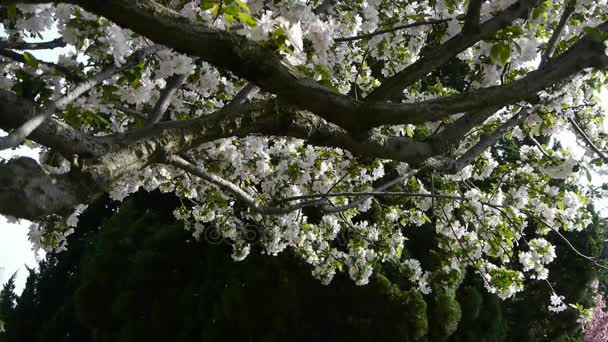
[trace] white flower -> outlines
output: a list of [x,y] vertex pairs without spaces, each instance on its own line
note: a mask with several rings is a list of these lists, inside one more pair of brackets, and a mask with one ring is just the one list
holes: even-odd
[[68,227],[76,227],[78,223],[78,216],[89,206],[84,204],[80,204],[75,207],[75,208],[74,212],[67,218],[66,223]]
[[296,52],[300,52],[303,51],[303,40],[302,35],[303,37],[302,29],[299,21],[298,23],[293,24],[286,33],[290,43],[292,44]]
[[557,313],[563,311],[567,309],[567,305],[564,302],[564,296],[560,296],[555,293],[553,293],[550,298],[550,304],[548,308],[551,311]]

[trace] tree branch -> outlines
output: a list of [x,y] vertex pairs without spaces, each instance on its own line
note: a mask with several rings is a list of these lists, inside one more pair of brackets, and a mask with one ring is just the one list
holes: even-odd
[[337,5],[338,5],[339,1],[337,0],[324,0],[321,4],[312,10],[313,13],[317,15],[326,14],[331,14],[334,10]]
[[567,0],[567,2],[561,16],[557,26],[553,32],[551,37],[548,43],[545,51],[541,58],[541,61],[539,65],[542,68],[549,60],[552,56],[555,50],[558,41],[571,15],[574,13],[576,0]]
[[482,5],[485,0],[469,0],[465,22],[463,29],[464,32],[473,32],[479,30],[480,18],[480,13]]
[[155,52],[161,49],[159,46],[148,47],[137,52],[122,66],[117,66],[113,64],[107,67],[89,79],[81,83],[61,97],[52,103],[39,113],[29,119],[19,127],[10,132],[8,136],[0,138],[0,150],[13,148],[19,145],[37,128],[49,117],[57,111],[62,109],[68,104],[101,82],[130,67],[142,58]]
[[578,134],[582,137],[585,142],[598,156],[600,158],[605,162],[608,163],[608,156],[605,155],[592,141],[589,137],[581,128],[576,122],[573,118],[568,118],[568,120],[572,125],[575,129]]
[[[172,156],[167,159],[169,163],[174,166],[198,177],[232,194],[245,204],[256,213],[271,215],[280,215],[287,214],[300,209],[305,205],[312,206],[312,203],[302,203],[287,207],[282,208],[277,206],[259,206],[254,198],[235,184],[225,179],[210,173],[200,167],[195,166],[178,156]],[[325,200],[319,200],[315,203],[320,204],[325,202]]]
[[[153,162],[162,162],[162,156],[176,155],[197,147],[204,143],[228,137],[241,137],[255,135],[292,137],[306,140],[313,145],[346,149],[359,156],[406,161],[413,165],[421,163],[435,152],[428,142],[414,140],[408,137],[390,137],[379,135],[373,135],[365,139],[355,138],[342,128],[326,121],[307,111],[303,111],[275,100],[253,102],[234,109],[226,108],[197,119],[173,121],[165,121],[126,133],[105,137],[106,141],[115,149],[107,156],[101,156],[99,163],[106,166],[98,172],[98,178],[109,177],[108,182],[126,172],[136,170]],[[124,165],[129,165],[129,170],[124,169]]]
[[45,42],[19,42],[3,40],[0,40],[0,48],[18,50],[31,50],[52,49],[61,47],[65,47],[67,45],[63,38],[57,38],[53,40]]
[[[586,68],[605,68],[608,64],[608,57],[603,52],[605,48],[602,43],[597,41],[592,36],[588,35],[582,38],[569,49],[548,63],[544,67],[529,73],[524,77],[508,84],[499,86],[494,86],[473,91],[417,103],[394,104],[390,103],[366,103],[361,105],[359,120],[359,125],[368,128],[386,125],[409,123],[415,124],[438,120],[453,114],[476,111],[493,106],[502,106],[531,99],[535,102],[534,95],[549,86],[568,79]],[[608,31],[608,21],[595,28],[605,32]],[[368,113],[374,113],[374,115],[364,115]]]
[[456,144],[472,129],[482,123],[500,109],[500,107],[492,106],[476,112],[466,114],[445,128],[440,132],[430,138],[431,142],[437,151],[437,154],[445,152],[452,146]]
[[382,101],[397,95],[401,91],[425,76],[427,74],[445,63],[451,58],[457,55],[480,40],[491,36],[499,30],[508,26],[517,18],[526,18],[531,10],[540,0],[519,0],[518,2],[503,11],[491,19],[481,24],[475,32],[465,31],[464,30],[441,45],[431,50],[413,64],[389,78],[367,96],[366,101]]
[[[77,75],[75,71],[69,68],[53,63],[42,61],[37,62],[57,71],[65,76],[67,80],[74,82],[81,82],[84,80],[79,76]],[[0,55],[16,62],[25,63],[25,57],[21,54],[13,51],[9,49],[5,49],[0,47]]]
[[446,170],[452,173],[455,173],[470,164],[482,153],[488,148],[492,146],[501,139],[508,132],[525,121],[525,120],[532,112],[532,110],[521,110],[514,115],[493,132],[483,137],[460,157],[456,160],[447,164]]
[[[175,49],[180,52],[196,56],[219,67],[227,69],[259,86],[264,90],[277,95],[284,101],[307,110],[351,132],[360,132],[379,125],[428,122],[439,119],[451,114],[478,110],[486,106],[501,105],[525,99],[536,92],[579,71],[588,66],[603,65],[604,60],[597,64],[599,53],[581,52],[567,55],[578,60],[561,59],[552,67],[561,67],[568,61],[567,70],[545,70],[540,80],[533,81],[529,78],[509,85],[505,88],[485,90],[472,94],[457,95],[443,99],[415,104],[360,103],[348,96],[334,92],[312,80],[301,76],[283,65],[277,54],[233,32],[215,30],[186,20],[177,13],[151,0],[132,1],[122,0],[110,0],[103,3],[91,0],[74,0],[77,4],[94,13],[106,16],[118,24]],[[473,35],[463,35],[433,51],[433,55],[442,54],[435,59],[428,56],[422,58],[432,64],[452,53],[451,47],[462,48],[463,42],[473,44],[481,38],[506,26],[516,18],[526,16],[537,0],[522,0],[481,25],[480,33]],[[425,66],[410,72],[417,73],[429,66]],[[579,43],[576,48],[589,48]]]
[[173,97],[179,88],[187,78],[187,75],[171,75],[166,81],[166,85],[162,92],[151,113],[146,120],[145,125],[148,126],[156,123],[161,121],[172,100]]
[[241,106],[246,103],[248,97],[258,89],[258,87],[251,83],[248,83],[244,86],[243,86],[230,102],[226,105],[226,108],[233,109],[237,108]]
[[30,220],[37,220],[51,213],[62,214],[68,214],[72,212],[75,205],[89,201],[94,193],[85,182],[78,181],[74,175],[48,175],[35,160],[27,157],[21,157],[4,163],[0,161],[0,210],[2,214]]
[[373,32],[356,36],[335,38],[334,39],[335,42],[346,42],[358,40],[371,38],[375,36],[397,31],[409,28],[428,25],[433,25],[446,22],[454,19],[449,18],[447,19],[438,19],[428,20],[401,25],[395,26],[391,28],[378,30]]
[[[71,156],[75,154],[86,157],[103,154],[109,149],[109,145],[104,141],[104,138],[88,136],[64,122],[51,118],[40,125],[37,129],[32,132],[30,138],[34,141],[45,146],[51,147],[65,156]],[[22,125],[36,115],[36,103],[23,98],[10,91],[0,89],[0,128],[6,131],[9,131]]]

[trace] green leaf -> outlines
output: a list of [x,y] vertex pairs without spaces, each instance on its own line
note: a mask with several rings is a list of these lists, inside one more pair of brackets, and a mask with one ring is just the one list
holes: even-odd
[[335,261],[336,268],[340,271],[343,271],[343,264],[339,261]]
[[231,24],[235,21],[234,16],[231,15],[227,13],[223,13],[223,16],[228,23]]
[[24,52],[23,55],[25,64],[33,69],[37,69],[39,65],[39,63],[37,59],[34,56],[27,52]]
[[235,0],[235,1],[239,7],[248,13],[250,13],[250,10],[247,4],[240,0]]
[[406,128],[406,135],[411,138],[415,137],[414,136],[414,132],[409,126],[407,127]]
[[592,160],[591,159],[590,164],[597,166],[600,166],[604,164],[603,159],[600,158],[596,158]]
[[257,21],[253,17],[248,14],[243,12],[239,12],[237,16],[238,20],[242,23],[251,27],[255,27],[257,23]]
[[592,181],[592,176],[588,168],[584,168],[585,170],[586,177],[589,183],[593,182]]
[[503,66],[507,63],[510,58],[511,51],[510,47],[507,43],[503,42],[499,42],[495,44],[494,44],[490,52],[490,56],[493,61],[498,62],[499,66]]
[[213,7],[218,5],[218,1],[212,0],[202,0],[199,5],[200,8],[204,10],[207,10],[213,8]]
[[100,115],[96,113],[93,113],[96,121],[104,125],[109,125],[110,123],[109,121]]

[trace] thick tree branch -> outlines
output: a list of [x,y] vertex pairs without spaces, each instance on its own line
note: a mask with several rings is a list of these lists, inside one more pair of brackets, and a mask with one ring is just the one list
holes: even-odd
[[473,113],[466,114],[448,126],[440,132],[430,138],[433,145],[437,151],[437,154],[445,152],[453,145],[457,144],[470,130],[482,123],[500,109],[500,107],[493,106],[495,107],[489,107]]
[[540,1],[536,0],[520,0],[491,19],[479,25],[477,30],[474,32],[464,30],[441,45],[434,48],[413,64],[389,78],[367,96],[366,101],[382,101],[397,95],[401,91],[414,83],[438,67],[444,64],[451,58],[457,55],[482,39],[492,36],[499,30],[508,26],[517,18],[526,18],[532,9]]
[[[85,157],[103,154],[108,150],[109,145],[103,141],[103,138],[86,136],[66,123],[56,119],[51,118],[43,123],[31,133],[30,138],[34,141],[45,146],[51,147],[65,156],[71,156],[75,154]],[[18,127],[36,115],[36,104],[9,91],[0,89],[0,128],[6,131],[9,131]]]
[[138,170],[151,163],[163,162],[164,158],[182,153],[208,142],[229,137],[241,137],[254,135],[290,137],[303,139],[314,145],[346,149],[359,156],[406,161],[413,165],[421,163],[436,152],[428,142],[414,140],[407,137],[389,137],[375,134],[365,139],[355,138],[342,128],[326,121],[307,111],[299,110],[293,106],[283,104],[276,100],[263,102],[253,102],[234,109],[226,108],[198,119],[173,121],[165,121],[124,134],[107,137],[103,140],[113,147],[112,152],[102,156],[95,162],[96,166],[88,171],[96,173],[95,178],[107,184],[126,173]]
[[480,19],[480,13],[482,5],[485,0],[469,0],[465,22],[463,29],[465,33],[477,31],[479,29]]
[[89,201],[93,193],[85,182],[81,182],[73,175],[48,175],[36,161],[30,158],[21,157],[4,163],[0,162],[0,213],[30,220],[37,220],[51,213],[62,214],[68,214],[72,212],[75,205]]
[[[470,92],[440,98],[417,103],[398,104],[388,103],[367,103],[362,106],[359,124],[364,127],[409,123],[414,124],[438,120],[453,114],[476,111],[493,106],[501,106],[531,99],[538,92],[554,84],[566,80],[585,69],[590,67],[601,68],[608,66],[608,57],[604,53],[604,47],[602,42],[596,41],[592,36],[584,36],[568,50],[548,63],[544,67],[531,72],[524,77],[518,80],[505,85],[485,88]],[[608,22],[596,27],[604,32],[608,31]]]
[[[112,0],[101,3],[91,0],[73,0],[89,11],[105,16],[123,26],[186,54],[196,56],[217,66],[225,68],[254,83],[264,90],[277,95],[284,101],[309,111],[352,132],[359,132],[378,125],[402,123],[417,123],[436,120],[455,113],[479,110],[486,106],[506,104],[523,100],[536,92],[581,70],[586,67],[603,63],[590,63],[591,58],[597,59],[598,55],[587,50],[572,56],[576,61],[560,58],[553,67],[561,67],[568,63],[566,71],[547,72],[537,82],[528,77],[522,82],[499,89],[491,88],[470,94],[459,95],[418,104],[408,104],[360,103],[350,97],[331,91],[310,79],[304,78],[282,64],[278,55],[250,40],[231,32],[214,30],[195,23],[189,23],[177,13],[151,0],[132,1]],[[479,34],[462,36],[456,39],[458,48],[463,41],[473,44],[482,37],[508,25],[516,18],[525,16],[537,1],[521,1],[481,25]],[[441,49],[451,48],[452,43],[445,43]],[[453,52],[448,49],[437,59]],[[432,61],[437,61],[428,56],[422,59]],[[589,48],[580,44],[576,48]],[[418,68],[411,73],[419,72],[422,68]],[[517,87],[524,85],[525,91]],[[433,55],[440,53],[434,50]]]
[[171,102],[174,95],[182,84],[187,79],[187,75],[171,75],[166,81],[166,85],[162,92],[151,113],[147,119],[144,125],[151,125],[161,121]]
[[351,98],[328,89],[311,79],[305,78],[283,65],[278,54],[236,33],[209,28],[204,25],[188,21],[178,13],[151,0],[132,1],[128,0],[112,0],[101,2],[94,0],[76,0],[71,1],[96,14],[105,16],[122,27],[128,28],[153,40],[185,54],[198,57],[218,67],[227,69],[255,84],[265,91],[278,95],[283,100],[318,114],[329,121],[342,125],[343,127],[356,126],[352,121],[352,113],[356,112],[357,102]]

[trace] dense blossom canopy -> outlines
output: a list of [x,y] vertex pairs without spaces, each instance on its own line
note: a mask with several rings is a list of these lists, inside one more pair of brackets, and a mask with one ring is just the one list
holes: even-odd
[[[313,275],[328,284],[337,271],[346,271],[357,284],[366,284],[378,263],[395,263],[422,293],[430,293],[432,274],[404,248],[407,232],[428,223],[435,226],[441,267],[435,271],[455,277],[471,266],[483,280],[487,290],[507,299],[522,290],[527,278],[551,282],[547,267],[557,256],[546,235],[585,229],[591,223],[590,205],[605,194],[597,180],[608,171],[605,138],[608,130],[597,94],[607,81],[608,2],[604,0],[471,0],[367,1],[239,0],[108,0],[15,0],[0,4],[0,18],[4,32],[0,42],[0,127],[11,134],[0,139],[1,149],[25,143],[42,147],[41,165],[22,157],[0,164],[0,213],[42,223],[31,225],[30,239],[41,248],[61,250],[86,205],[103,192],[119,200],[141,188],[175,192],[185,204],[174,212],[197,237],[204,237],[212,225],[214,238],[231,242],[233,260],[245,259],[256,242],[269,256],[291,249],[313,267]],[[34,50],[67,47],[56,63],[36,58]],[[556,293],[546,301],[555,312],[569,308],[568,299]],[[568,148],[562,141],[567,132],[574,132],[579,143]],[[573,304],[585,319],[590,312]]]

